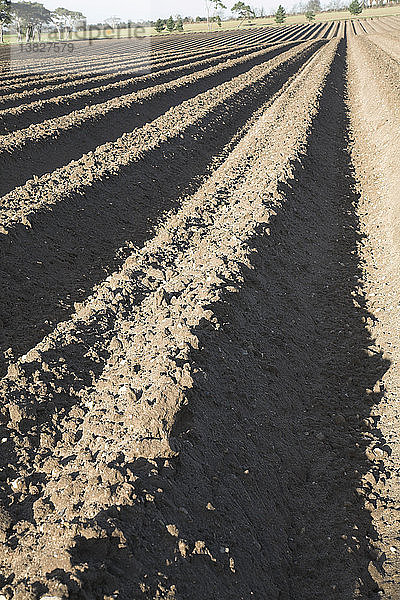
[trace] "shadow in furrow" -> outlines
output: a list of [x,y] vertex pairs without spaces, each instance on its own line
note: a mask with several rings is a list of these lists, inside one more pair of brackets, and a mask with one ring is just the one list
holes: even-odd
[[[371,406],[380,399],[380,393],[370,393],[389,365],[379,354],[367,352],[373,342],[365,325],[368,314],[360,285],[361,268],[356,248],[361,239],[356,212],[358,198],[347,148],[348,123],[344,98],[344,41],[334,63],[309,140],[306,157],[294,167],[294,178],[280,188],[284,201],[266,228],[253,239],[252,269],[242,266],[244,281],[237,293],[224,294],[223,301],[211,306],[221,326],[218,331],[207,325],[196,330],[201,348],[191,356],[195,385],[189,397],[189,407],[175,430],[181,453],[173,469],[160,467],[157,477],[143,475],[142,486],[157,497],[155,502],[114,508],[97,516],[97,522],[111,535],[113,518],[127,542],[122,549],[100,540],[77,540],[72,560],[90,565],[82,579],[82,589],[89,595],[95,590],[111,594],[118,588],[121,600],[133,597],[153,598],[162,589],[166,595],[175,585],[174,598],[264,598],[270,600],[349,600],[355,597],[378,598],[378,587],[368,571],[373,553],[367,541],[375,538],[370,516],[357,492],[362,475],[372,468],[364,453],[368,441],[363,434],[375,426],[370,417]],[[173,523],[190,550],[199,539],[211,553],[185,555],[177,549],[177,539],[166,533],[163,523]],[[209,502],[215,510],[206,510]],[[379,471],[379,462],[372,469]]]
[[[53,329],[54,323],[66,318],[71,314],[74,302],[82,301],[96,284],[121,265],[129,252],[129,243],[141,246],[151,233],[153,226],[163,213],[177,204],[180,197],[195,191],[208,171],[213,157],[217,156],[258,108],[282,86],[297,70],[304,59],[304,55],[273,78],[254,85],[209,113],[203,120],[186,130],[182,138],[177,137],[148,154],[141,160],[123,169],[116,175],[98,182],[78,194],[65,197],[63,201],[30,216],[31,228],[20,225],[0,240],[1,261],[0,274],[2,282],[0,324],[0,348],[3,352],[11,346],[16,354],[24,353]],[[316,51],[310,48],[309,55]]]
[[[282,52],[281,48],[274,48],[266,55],[254,58],[243,64],[228,68],[222,72],[211,75],[193,83],[182,86],[178,89],[170,90],[128,107],[123,107],[113,110],[102,116],[89,120],[82,125],[71,129],[58,131],[55,124],[53,137],[33,142],[29,141],[21,148],[15,148],[11,154],[3,154],[0,158],[0,170],[4,174],[0,181],[0,195],[4,195],[36,176],[40,176],[61,167],[104,144],[116,140],[124,134],[142,126],[160,116],[170,109],[214,87],[225,83]],[[41,122],[47,118],[47,108],[41,114]],[[21,116],[21,128],[30,125]],[[319,46],[313,46],[314,51]]]
[[[365,325],[368,315],[360,284],[362,273],[356,246],[361,240],[356,212],[357,198],[347,146],[348,122],[344,100],[344,44],[335,62],[314,125],[305,159],[296,167],[293,179],[280,189],[286,201],[268,226],[271,234],[254,240],[253,270],[242,269],[246,282],[240,293],[213,307],[223,330],[198,332],[204,350],[195,357],[195,365],[206,375],[199,378],[190,404],[194,413],[192,428],[200,438],[197,465],[206,465],[209,481],[216,472],[219,480],[213,491],[226,518],[221,519],[222,537],[235,559],[237,574],[231,578],[231,594],[235,589],[246,597],[252,591],[256,597],[281,598],[301,600],[351,598],[357,593],[364,598],[378,598],[378,587],[368,571],[374,554],[368,542],[376,535],[362,499],[358,495],[362,476],[372,468],[364,453],[370,441],[363,436],[375,426],[370,417],[371,405],[381,397],[371,392],[390,364],[378,354],[367,353],[374,344]],[[219,578],[209,570],[203,573],[203,594],[218,590]],[[178,576],[171,571],[171,580],[185,581],[184,567]],[[178,597],[183,599],[188,590],[181,587]],[[185,473],[196,473],[195,462]]]

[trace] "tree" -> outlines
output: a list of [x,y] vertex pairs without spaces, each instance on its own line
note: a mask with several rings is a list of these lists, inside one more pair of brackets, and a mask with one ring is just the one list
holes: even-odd
[[[209,31],[211,22],[215,21],[215,17],[218,10],[222,10],[227,8],[226,7],[223,3],[222,0],[205,0],[207,16],[207,24]],[[215,14],[211,15],[211,9],[214,8],[214,13]]]
[[[77,27],[79,23],[82,23],[86,21],[86,17],[81,12],[77,11],[67,11],[66,18],[66,27],[69,32],[71,37],[73,28]],[[115,16],[113,21],[114,24],[113,28],[118,26]],[[117,17],[118,21],[121,21],[118,19]]]
[[314,11],[310,10],[308,10],[307,12],[306,10],[305,16],[308,21],[311,22],[315,20],[315,15]]
[[156,23],[155,26],[155,28],[158,33],[162,33],[163,30],[164,32],[165,26],[165,22],[164,20],[159,18]]
[[243,22],[247,19],[250,21],[253,18],[255,18],[255,12],[249,5],[245,5],[243,1],[239,1],[231,8],[232,12],[236,13],[237,17],[237,18],[241,19],[239,26],[240,27]]
[[176,22],[176,30],[182,32],[184,28],[183,25],[183,21],[181,17],[179,16],[178,15]]
[[222,28],[222,21],[220,15],[219,16],[218,14],[212,17],[211,18],[211,22],[216,22],[220,28],[221,26]]
[[175,22],[172,16],[170,16],[166,22],[166,26],[168,31],[171,32],[174,30],[175,26]]
[[66,21],[66,17],[64,13],[65,9],[64,9],[60,7],[53,11],[51,15],[53,24],[54,24],[58,32],[58,39],[61,40],[62,36],[62,32],[65,26]]
[[0,43],[4,43],[4,26],[10,23],[12,19],[10,9],[10,4],[11,4],[10,0],[0,0]]
[[362,13],[363,7],[359,0],[352,0],[348,8],[351,14],[356,15]]
[[18,42],[22,42],[22,30],[23,26],[27,24],[28,20],[27,21],[28,10],[29,12],[28,2],[20,2],[16,3],[11,3],[11,11],[12,21],[15,26],[17,33]]
[[51,19],[56,28],[57,28],[59,40],[61,40],[62,35],[62,31],[66,30],[71,36],[72,29],[76,24],[78,22],[85,19],[84,15],[80,12],[76,11],[71,11],[64,8],[60,7],[51,12]]
[[281,5],[280,4],[275,14],[275,21],[279,24],[283,24],[286,18],[286,12],[285,8]]
[[42,25],[51,21],[51,12],[40,3],[23,1],[24,2],[15,2],[11,3],[11,10],[12,20],[16,27],[18,39],[18,41],[22,41],[22,28],[26,26],[26,41],[29,42],[37,34],[39,42],[41,38],[41,31]]
[[308,0],[307,4],[306,5],[306,9],[307,11],[311,11],[315,13],[321,12],[322,9],[320,0]]
[[112,30],[114,30],[118,28],[121,24],[122,19],[114,15],[106,19],[105,23],[110,26]]

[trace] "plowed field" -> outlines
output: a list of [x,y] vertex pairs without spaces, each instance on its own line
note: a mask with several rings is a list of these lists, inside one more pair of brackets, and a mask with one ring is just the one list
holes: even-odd
[[0,275],[0,600],[137,600],[141,599],[218,600],[334,600],[400,598],[400,212],[399,208],[400,88],[400,19],[390,18],[143,39],[76,42],[68,59],[52,54],[0,51],[0,97]]

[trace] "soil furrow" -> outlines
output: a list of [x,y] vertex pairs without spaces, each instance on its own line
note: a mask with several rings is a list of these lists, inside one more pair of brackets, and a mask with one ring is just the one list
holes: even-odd
[[164,68],[183,66],[196,60],[218,57],[222,60],[226,56],[235,55],[239,56],[256,50],[268,45],[267,41],[263,44],[248,44],[229,50],[221,48],[211,51],[191,52],[182,56],[162,59],[148,59],[144,66],[136,62],[124,66],[123,71],[119,65],[117,74],[99,73],[95,71],[93,76],[89,71],[86,76],[80,75],[79,79],[75,77],[69,81],[56,79],[56,84],[47,86],[42,79],[40,87],[24,90],[19,89],[14,93],[0,98],[0,106],[9,107],[16,106],[17,102],[23,103],[28,100],[47,99],[56,96],[62,96],[62,92],[87,90],[109,84],[123,82],[142,73],[149,76],[156,73]]
[[400,418],[399,392],[400,388],[400,349],[399,344],[400,318],[398,308],[400,304],[400,274],[399,270],[400,242],[398,196],[400,181],[396,151],[400,144],[400,119],[398,109],[392,101],[395,97],[392,90],[385,89],[381,69],[387,68],[387,61],[382,62],[374,55],[372,61],[370,51],[374,52],[374,46],[362,44],[352,41],[349,51],[349,82],[352,131],[354,139],[353,158],[359,182],[361,198],[359,212],[363,227],[364,239],[360,249],[364,263],[363,276],[370,316],[367,323],[374,341],[373,350],[390,362],[390,367],[370,393],[377,403],[369,417],[369,445],[367,453],[370,463],[370,468],[363,478],[361,492],[376,529],[374,556],[371,569],[376,579],[383,589],[386,600],[397,600],[400,584],[399,555],[400,551],[398,509],[400,505],[400,437],[397,425]]
[[[99,55],[97,58],[88,49],[88,57],[82,61],[76,61],[72,70],[70,64],[65,65],[65,61],[59,58],[51,62],[50,57],[46,54],[46,60],[38,61],[30,60],[28,68],[26,65],[26,56],[22,64],[30,75],[21,75],[14,80],[29,80],[32,75],[32,70],[37,75],[40,71],[42,78],[45,73],[65,71],[66,75],[76,72],[77,69],[83,70],[86,64],[90,69],[90,66],[97,61],[107,72],[107,61]],[[283,32],[281,28],[262,28],[252,31],[245,36],[243,36],[244,31],[238,32],[238,36],[250,41],[256,37],[263,41],[269,40],[274,41],[292,41],[295,39],[309,39],[306,34],[311,26],[288,26]],[[224,38],[219,34],[214,41],[214,47],[220,45],[223,47],[235,47],[237,42],[237,37],[232,37],[231,40]],[[206,36],[204,38],[192,43],[193,48],[200,48],[206,44],[206,47],[211,47],[212,37]],[[135,54],[139,57],[152,51],[151,40],[149,49],[148,42],[143,42],[144,46],[138,47]],[[13,69],[15,72],[18,68],[18,62],[14,53],[13,58]],[[183,51],[185,51],[185,46],[182,40],[178,40],[178,45],[182,45]],[[187,36],[185,36],[186,48],[191,45]],[[173,57],[176,53],[174,47],[169,53]],[[42,61],[46,65],[46,69],[40,66]],[[130,60],[132,56],[132,52],[126,57]],[[161,48],[159,52],[165,52]],[[13,82],[9,79],[8,83]]]
[[[382,49],[379,43],[382,36],[375,36],[371,39],[365,37],[361,38],[360,42],[357,46],[361,56],[368,62],[370,68],[374,74],[374,78],[379,77],[386,103],[390,103],[393,115],[398,115],[399,108],[398,99],[400,92],[400,62],[394,57],[389,54],[388,50]],[[378,44],[375,43],[375,38],[377,38]]]
[[[9,376],[3,383],[3,393],[14,406],[24,406],[27,416],[25,439],[31,440],[36,450],[22,447],[14,410],[6,429],[8,442],[4,449],[3,461],[15,454],[6,481],[14,481],[14,469],[18,468],[19,480],[9,490],[18,503],[7,507],[15,528],[24,533],[18,539],[11,536],[15,599],[24,598],[35,582],[52,595],[69,594],[69,598],[80,598],[84,594],[113,594],[115,565],[120,568],[122,554],[126,560],[121,598],[149,597],[158,577],[149,570],[148,560],[156,561],[174,551],[165,525],[175,522],[176,515],[171,513],[160,516],[162,525],[151,525],[142,533],[144,544],[150,535],[158,540],[163,530],[165,539],[142,558],[128,549],[133,540],[125,527],[125,514],[130,512],[132,528],[144,516],[141,507],[153,514],[155,499],[152,482],[147,478],[146,490],[141,485],[141,464],[145,471],[150,463],[157,480],[176,453],[169,440],[187,388],[192,387],[192,375],[187,361],[199,324],[210,319],[206,306],[219,298],[222,290],[235,278],[240,286],[242,262],[249,264],[249,251],[246,242],[260,224],[268,222],[279,205],[278,183],[291,175],[290,163],[300,150],[319,105],[316,101],[335,49],[335,45],[324,48],[302,76],[274,103],[203,190],[168,221],[142,255],[133,256],[121,273],[110,279],[71,324],[60,325],[57,332],[9,371]],[[179,568],[174,574],[180,585],[180,570],[185,568],[185,555],[215,556],[224,597],[232,597],[233,589],[250,592],[250,586],[277,585],[279,575],[268,558],[263,558],[262,580],[258,583],[247,581],[243,570],[235,584],[235,560],[230,553],[218,554],[224,535],[221,530],[216,538],[192,544],[195,528],[186,533],[188,542],[180,541]],[[104,378],[90,391],[90,379],[98,374],[99,348],[90,338],[108,314],[104,299],[116,308],[116,338],[102,348],[109,356]],[[43,361],[49,366],[46,389],[31,388],[29,370],[38,368]],[[107,406],[109,450],[99,453],[95,447],[103,435],[99,428],[99,417]],[[214,587],[214,577],[208,567],[213,562],[195,560],[186,564]],[[111,503],[115,506],[128,546],[120,541],[114,550],[112,539],[121,540],[109,512]],[[87,358],[85,381],[73,374],[72,367],[82,369],[82,358],[75,362],[72,354],[81,352],[91,348]],[[68,513],[61,507],[56,485],[68,490]],[[32,390],[40,404],[36,406],[37,424],[29,423]],[[32,498],[13,488],[24,485],[39,490]],[[118,378],[118,406],[110,393],[109,385]],[[51,457],[45,454],[46,438],[58,447]],[[105,532],[102,513],[109,524],[103,550],[99,537]],[[140,394],[132,388],[151,380],[153,384]],[[65,363],[53,371],[61,345]],[[147,286],[146,296],[136,310],[134,303]],[[62,388],[71,376],[74,382],[66,396]],[[73,452],[69,454],[65,426],[69,429]],[[97,559],[103,562],[104,578],[99,577]],[[131,437],[129,454],[123,440],[126,434]],[[5,547],[3,560],[7,566],[11,557]],[[279,529],[268,540],[278,544]],[[87,495],[80,497],[81,484],[85,481]],[[164,416],[157,425],[155,419],[158,408]],[[96,463],[100,469],[102,483],[96,480]],[[81,570],[80,563],[89,558],[88,569]],[[24,557],[28,549],[32,564],[26,565]],[[99,544],[97,552],[91,556],[92,542]],[[136,417],[141,405],[144,411],[140,423]],[[43,443],[37,448],[34,438],[39,434]],[[259,489],[247,488],[247,499]],[[178,433],[178,447],[187,442]],[[93,485],[97,488],[96,500],[91,500]],[[70,510],[76,511],[75,523],[70,520]],[[148,579],[144,588],[139,585],[146,573]],[[56,430],[51,424],[51,412],[55,415]],[[166,319],[165,328],[159,328],[160,318]],[[156,318],[155,307],[166,314]],[[27,394],[25,402],[20,400],[24,387]],[[48,477],[48,468],[53,472],[53,485]],[[118,446],[118,438],[124,450],[123,459]],[[130,388],[140,404],[136,408]],[[154,318],[160,335],[154,335]],[[112,422],[121,424],[118,434]],[[114,562],[114,571],[104,553]],[[89,393],[79,396],[86,385]],[[166,506],[161,496],[162,514]],[[280,580],[284,590],[288,583]]]
[[[15,187],[22,185],[28,180],[42,175],[81,157],[85,153],[94,150],[97,146],[116,139],[158,117],[172,107],[207,90],[239,77],[244,77],[258,69],[261,77],[263,70],[268,73],[268,64],[263,64],[266,55],[270,56],[270,50],[263,51],[224,63],[196,73],[184,76],[167,84],[162,84],[121,97],[54,119],[31,126],[24,130],[1,136],[0,163],[7,171],[8,177],[0,182],[0,194],[4,195]],[[295,55],[314,51],[320,42],[308,42],[282,54],[283,60]],[[279,54],[279,47],[275,47],[273,53]],[[272,58],[269,63],[279,59]]]
[[[6,283],[1,317],[3,324],[1,347],[5,350],[11,345],[17,353],[23,352],[52,328],[52,324],[69,314],[74,302],[82,300],[97,281],[102,280],[105,271],[121,263],[130,244],[143,242],[150,233],[151,226],[165,210],[174,205],[181,195],[197,187],[209,168],[213,156],[221,150],[258,107],[270,99],[316,50],[315,46],[296,56],[289,53],[287,59],[274,58],[268,69],[256,67],[257,72],[242,75],[242,82],[233,88],[229,82],[177,107],[150,124],[115,143],[98,149],[92,154],[3,198],[6,209],[2,215],[3,228],[9,218],[14,219],[14,226],[1,236],[3,279]],[[33,281],[37,292],[32,294]]]
[[[121,70],[128,68],[133,71],[141,67],[154,68],[161,62],[176,60],[182,60],[190,54],[190,56],[203,55],[219,52],[231,52],[235,50],[239,50],[241,46],[237,43],[232,47],[228,44],[208,44],[206,48],[202,44],[197,49],[186,42],[180,53],[179,48],[168,51],[154,52],[151,47],[134,55],[130,54],[122,61],[120,53],[116,53],[116,58],[108,57],[106,61],[103,55],[98,58],[91,57],[87,68],[83,65],[79,65],[79,73],[64,76],[56,75],[44,78],[42,74],[36,78],[31,76],[26,82],[12,84],[12,80],[3,82],[5,87],[2,91],[3,95],[7,95],[8,90],[14,89],[22,95],[39,92],[42,86],[50,83],[54,83],[73,84],[76,80],[85,79],[84,74],[89,78],[91,72],[99,74],[103,73],[104,78],[108,77],[111,79],[114,71],[114,77],[118,77]],[[253,46],[267,43],[271,35],[256,35],[242,42],[242,46],[249,49]],[[95,68],[97,62],[100,64]],[[39,82],[41,87],[37,87]]]
[[369,41],[376,45],[393,59],[400,62],[400,55],[399,40],[398,36],[388,34],[374,35]]
[[[79,110],[117,98],[124,94],[165,84],[189,74],[195,73],[215,65],[219,65],[224,61],[242,57],[248,55],[250,66],[254,64],[251,58],[255,50],[261,51],[260,47],[249,50],[237,51],[225,55],[217,55],[216,57],[198,61],[187,59],[190,64],[173,68],[162,69],[158,72],[134,77],[104,86],[86,89],[76,92],[73,88],[68,95],[55,97],[47,100],[42,100],[7,110],[0,110],[0,127],[6,132],[22,129],[34,124]],[[262,55],[265,60],[292,47],[294,43],[289,43],[283,46],[276,47],[272,46],[269,51]]]
[[[130,63],[135,56],[138,63],[157,61],[163,58],[173,57],[180,53],[186,53],[190,47],[193,51],[214,48],[234,48],[237,44],[237,38],[230,39],[226,37],[213,39],[212,36],[204,39],[190,41],[186,38],[182,41],[165,45],[158,50],[152,46],[151,42],[145,41],[142,47],[136,48],[132,47],[123,60],[117,51],[106,57],[100,54],[94,56],[89,46],[88,57],[80,58],[73,63],[73,69],[70,62],[65,66],[65,60],[60,58],[51,61],[47,55],[45,61],[39,62],[31,59],[26,67],[26,56],[22,63],[30,73],[29,75],[17,77],[16,81],[22,81],[29,82],[34,74],[34,79],[40,73],[42,79],[45,75],[47,69],[49,78],[54,77],[54,71],[58,74],[64,71],[66,79],[70,76],[74,78],[86,70],[91,70],[96,63],[103,72],[114,72],[122,61]],[[250,35],[241,38],[250,44],[254,39],[268,40],[274,38],[279,38],[279,34],[263,29],[259,32],[254,32]],[[18,62],[13,54],[13,66],[14,72],[18,67]],[[41,62],[46,65],[46,69],[40,67]],[[12,83],[11,79],[2,82]]]
[[322,600],[399,600],[400,574],[400,229],[398,149],[400,145],[400,63],[397,50],[399,18],[361,18],[341,21],[133,39],[74,42],[72,56],[23,52],[22,47],[0,48],[0,101],[22,103],[0,111],[0,124],[19,130],[1,137],[0,272],[0,600]]

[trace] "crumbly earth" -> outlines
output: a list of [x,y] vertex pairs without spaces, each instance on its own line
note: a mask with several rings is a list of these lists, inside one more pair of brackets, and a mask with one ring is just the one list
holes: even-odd
[[[370,446],[367,454],[374,465],[363,481],[363,489],[376,533],[377,559],[374,575],[383,588],[385,597],[396,600],[400,592],[400,433],[399,429],[400,415],[400,314],[400,239],[398,195],[400,187],[400,178],[397,165],[400,140],[400,119],[398,104],[400,66],[398,62],[398,53],[392,53],[392,47],[384,36],[353,45],[349,54],[349,88],[352,107],[353,158],[359,182],[360,200],[358,209],[362,226],[363,240],[359,250],[363,262],[365,298],[370,314],[367,324],[375,345],[370,350],[380,353],[390,365],[374,390],[378,402],[371,412]],[[362,70],[359,65],[360,58],[367,60]],[[381,49],[391,53],[385,55]]]
[[[22,62],[19,73],[4,72],[0,121],[14,131],[3,136],[2,168],[24,165],[2,184],[0,243],[3,287],[0,317],[3,378],[0,382],[0,598],[8,600],[215,599],[342,600],[400,598],[400,436],[399,373],[400,287],[398,206],[399,64],[394,41],[400,37],[400,20],[281,29],[250,32],[158,40],[155,78],[146,75],[141,43],[116,42],[110,55],[102,42],[93,60],[82,51],[63,78],[37,57],[37,80],[27,77]],[[46,159],[46,153],[65,144],[65,152]],[[93,99],[87,111],[80,106],[84,98]],[[34,125],[25,125],[34,112]]]

